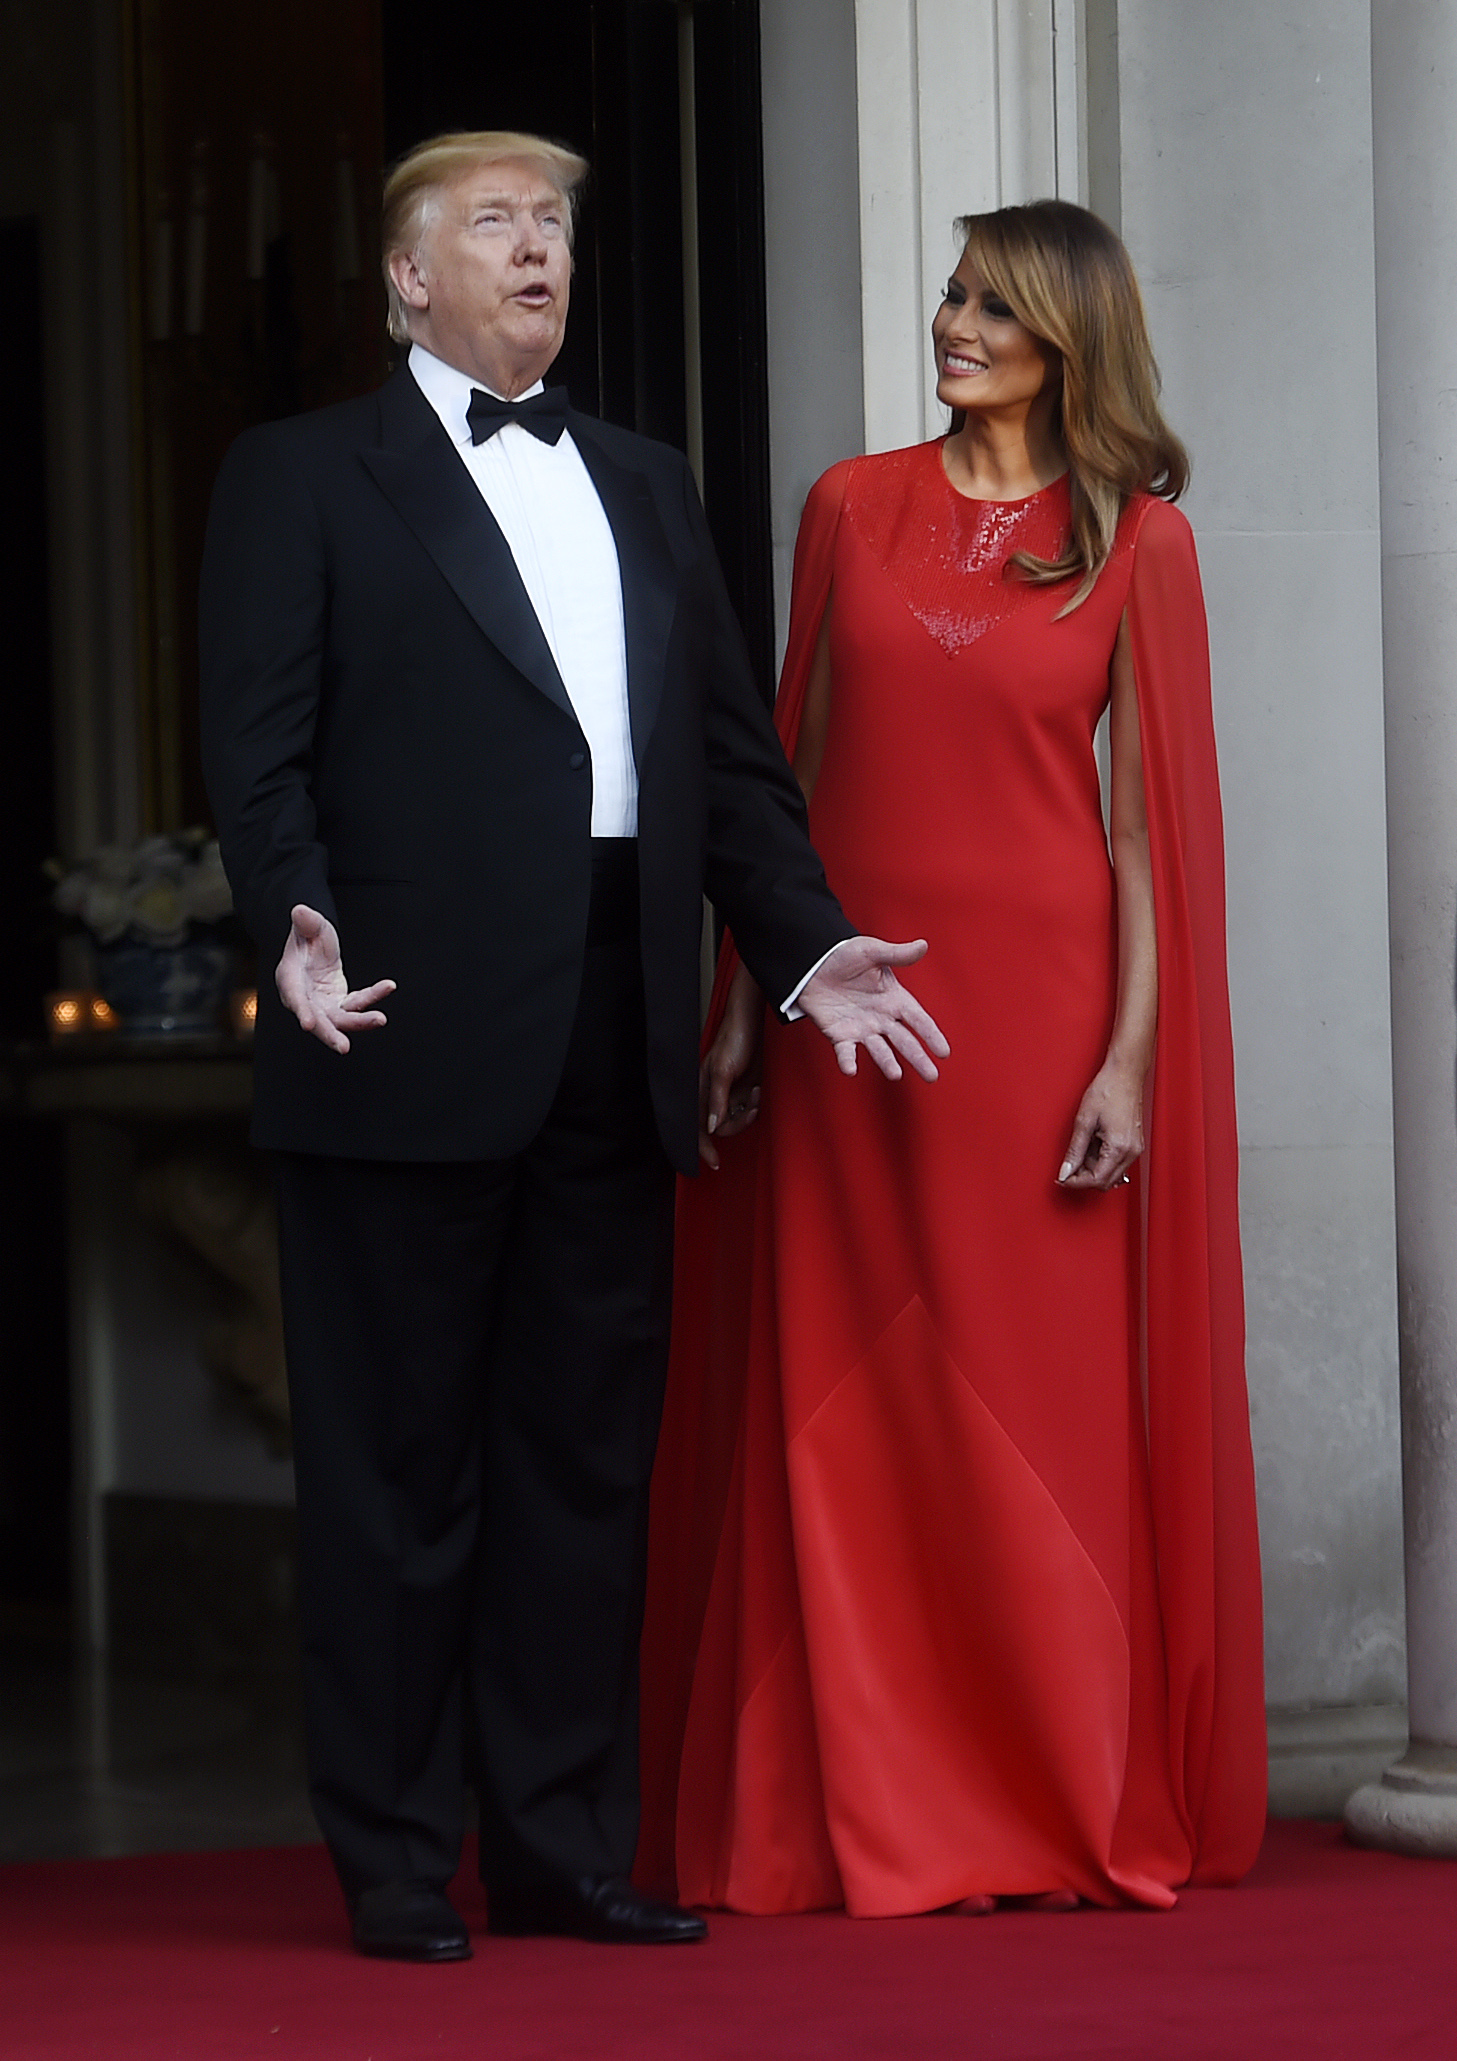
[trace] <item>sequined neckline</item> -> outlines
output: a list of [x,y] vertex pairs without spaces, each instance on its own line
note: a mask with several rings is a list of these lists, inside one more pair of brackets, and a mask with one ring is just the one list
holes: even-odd
[[1024,550],[1036,558],[1055,559],[1066,549],[1069,527],[1067,476],[1015,501],[983,501],[960,495],[945,474],[940,440],[857,462],[847,485],[844,512],[914,616],[948,656],[955,656],[1010,616],[1047,599],[1049,591],[1010,572],[1011,559]]

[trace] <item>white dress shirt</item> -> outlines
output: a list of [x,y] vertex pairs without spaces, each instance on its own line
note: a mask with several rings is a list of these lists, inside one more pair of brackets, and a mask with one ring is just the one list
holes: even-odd
[[480,445],[472,444],[467,412],[472,391],[480,384],[415,344],[409,353],[409,369],[439,417],[506,540],[586,740],[592,764],[591,834],[595,837],[631,837],[637,834],[638,784],[630,731],[621,572],[613,534],[590,476],[568,430],[552,446],[517,424],[508,424]]

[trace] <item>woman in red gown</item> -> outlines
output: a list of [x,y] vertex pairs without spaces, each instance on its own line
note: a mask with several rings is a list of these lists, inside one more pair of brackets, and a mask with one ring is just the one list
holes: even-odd
[[[837,465],[812,490],[801,527],[778,722],[810,800],[812,834],[846,908],[867,931],[929,939],[918,990],[953,1046],[937,1085],[893,1088],[872,1069],[844,1080],[826,1043],[776,1018],[726,949],[705,1047],[706,1178],[682,1187],[673,1358],[655,1489],[644,1672],[644,1830],[638,1873],[693,1903],[764,1913],[841,1905],[861,1916],[989,1907],[999,1898],[1166,1907],[1184,1882],[1237,1880],[1256,1854],[1266,1803],[1259,1570],[1245,1384],[1232,1069],[1224,954],[1222,848],[1202,599],[1189,524],[1170,505],[1188,475],[1182,448],[1163,423],[1137,285],[1119,240],[1085,210],[1046,201],[965,220],[966,247],[933,324],[940,398],[955,411],[945,440]],[[1106,835],[1093,733],[1110,711],[1111,794]]]

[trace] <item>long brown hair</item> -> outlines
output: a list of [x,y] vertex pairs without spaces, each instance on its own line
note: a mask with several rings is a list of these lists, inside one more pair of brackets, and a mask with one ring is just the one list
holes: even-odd
[[1085,600],[1112,550],[1120,517],[1131,496],[1146,491],[1172,501],[1184,491],[1189,477],[1189,456],[1159,411],[1159,374],[1151,348],[1140,290],[1126,249],[1115,233],[1092,212],[1063,200],[1047,199],[956,220],[969,257],[991,292],[1004,300],[1025,328],[1060,354],[1062,371],[1057,428],[1068,458],[1072,534],[1067,551],[1055,561],[1019,552],[1014,561],[1032,582],[1044,585],[1082,574],[1064,614]]

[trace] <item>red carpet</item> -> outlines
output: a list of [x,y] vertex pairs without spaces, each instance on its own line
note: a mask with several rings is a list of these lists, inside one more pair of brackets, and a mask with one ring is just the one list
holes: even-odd
[[[0,1868],[0,2055],[7,2061],[210,2061],[210,2056],[405,2061],[507,2056],[512,2061],[717,2061],[922,2056],[1021,2061],[1107,2056],[1107,2061],[1449,2060],[1457,2046],[1457,1863],[1407,1861],[1348,1848],[1333,1826],[1274,1824],[1255,1874],[1237,1891],[1191,1891],[1172,1914],[1022,1915],[853,1922],[833,1915],[768,1920],[717,1918],[707,1947],[629,1950],[561,1941],[478,1941],[474,1961],[435,1969],[363,1962],[348,1951],[341,1904],[321,1848],[46,1864]],[[480,1894],[461,1882],[461,1900],[474,1927],[482,1917]]]

